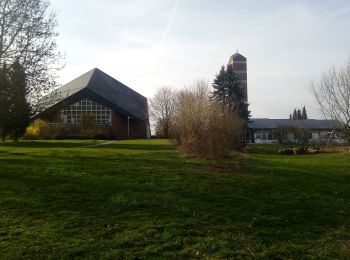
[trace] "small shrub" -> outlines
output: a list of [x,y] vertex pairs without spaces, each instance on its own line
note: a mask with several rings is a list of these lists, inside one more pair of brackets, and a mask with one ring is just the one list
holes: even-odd
[[89,114],[83,113],[85,114],[81,114],[80,119],[79,125],[80,133],[85,134],[90,134],[94,132],[95,132],[96,124],[96,119],[94,115],[90,114]]
[[22,139],[27,140],[36,140],[40,138],[40,129],[35,127],[36,126],[31,125],[26,128],[26,132],[23,136]]
[[22,138],[28,140],[34,140],[41,139],[42,137],[42,133],[47,126],[47,123],[44,121],[40,119],[36,119],[31,125],[26,128],[26,132]]
[[56,139],[58,137],[56,136],[62,135],[63,130],[64,130],[62,126],[58,124],[47,124],[47,125],[41,128],[40,131],[40,138],[43,139],[48,140],[52,139]]
[[63,125],[55,123],[47,123],[44,121],[39,119],[33,122],[27,129],[26,133],[22,138],[30,140],[40,139],[49,140],[53,139],[57,140],[70,139],[96,139],[105,140],[110,139],[109,135],[96,128],[96,123],[91,119],[95,119],[90,115],[84,115],[82,120],[80,124],[67,125]]

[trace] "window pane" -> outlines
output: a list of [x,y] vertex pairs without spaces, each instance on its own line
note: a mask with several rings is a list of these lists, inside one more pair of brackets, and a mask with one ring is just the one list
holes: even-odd
[[111,121],[111,111],[110,109],[95,102],[87,99],[84,99],[61,110],[61,123],[73,124],[77,124],[80,120],[81,114],[88,114],[93,116],[98,124],[110,123]]

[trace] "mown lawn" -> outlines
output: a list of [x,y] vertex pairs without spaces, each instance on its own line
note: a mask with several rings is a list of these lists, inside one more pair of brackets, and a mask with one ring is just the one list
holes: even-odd
[[109,259],[124,258],[262,258],[288,259],[305,258],[350,258],[350,155],[345,153],[296,156],[277,156],[277,146],[254,145],[252,154],[234,154],[232,159],[216,162],[185,158],[178,154],[172,144],[165,140],[140,140],[136,141],[118,141],[112,144],[95,147],[81,147],[102,141],[47,141],[11,143],[0,144],[0,259],[25,258],[105,258]]

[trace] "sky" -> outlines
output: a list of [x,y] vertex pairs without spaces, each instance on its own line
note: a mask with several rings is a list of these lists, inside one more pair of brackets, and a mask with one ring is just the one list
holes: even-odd
[[248,59],[248,99],[252,116],[256,118],[287,118],[294,108],[306,106],[309,118],[323,118],[311,92],[311,82],[317,82],[323,72],[333,65],[341,67],[350,57],[350,0],[306,0],[302,1],[284,0],[150,0],[51,0],[51,7],[58,12],[58,49],[65,54],[65,68],[58,73],[58,82],[64,84],[94,68],[98,68],[150,99],[157,89],[165,85],[178,89],[193,84],[194,80],[205,79],[211,83],[222,65],[226,65],[231,55],[238,51]]

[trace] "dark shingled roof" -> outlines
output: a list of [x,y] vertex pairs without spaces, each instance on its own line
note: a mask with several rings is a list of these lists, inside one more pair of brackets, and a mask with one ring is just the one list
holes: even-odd
[[[45,111],[43,113],[48,110],[52,110],[58,107],[67,106],[85,98],[89,98],[101,104],[106,106],[115,111],[139,121],[146,123],[148,123],[147,104],[147,99],[143,96],[105,73],[100,70],[95,68],[54,91],[43,99],[48,100]],[[40,114],[36,116],[36,118],[40,116]]]
[[297,126],[304,127],[310,129],[318,130],[337,129],[341,128],[341,126],[338,121],[332,120],[322,120],[310,119],[304,120],[282,119],[278,119],[258,118],[252,118],[248,123],[248,128],[255,129],[273,129],[282,126]]

